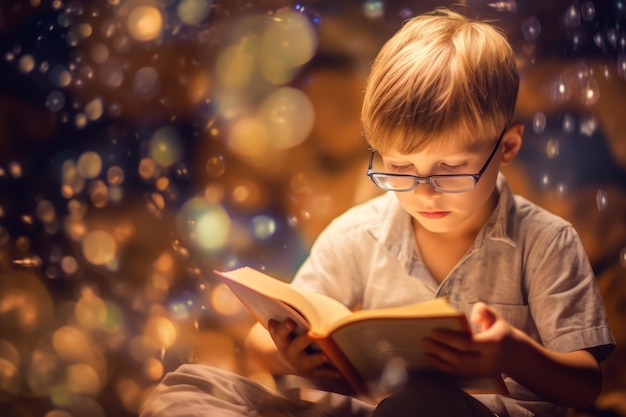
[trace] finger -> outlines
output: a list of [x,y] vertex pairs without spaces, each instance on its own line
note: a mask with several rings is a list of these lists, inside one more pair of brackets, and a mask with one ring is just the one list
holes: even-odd
[[452,349],[444,344],[439,343],[437,340],[430,338],[425,338],[420,342],[425,351],[424,355],[427,362],[436,368],[444,372],[453,373],[456,367],[458,351]]
[[290,320],[286,320],[282,322],[279,322],[275,320],[270,320],[268,324],[268,328],[271,336],[274,342],[279,350],[283,350],[287,348],[291,342],[293,338],[293,331],[295,330],[296,326],[294,322]]
[[497,321],[497,316],[494,310],[488,307],[488,305],[482,302],[478,302],[473,306],[472,311],[470,318],[470,321],[480,327],[481,331],[484,331],[490,328]]
[[313,369],[326,363],[329,361],[328,357],[322,352],[320,352],[318,347],[305,333],[293,339],[283,353],[288,362],[292,364],[296,369],[302,373],[310,373]]
[[327,370],[335,369],[328,361],[328,359],[325,354],[321,353],[316,353],[314,354],[306,354],[298,358],[298,362],[297,362],[299,370],[305,373],[309,374],[318,368],[324,368]]
[[468,360],[477,359],[479,356],[477,352],[469,348],[468,343],[457,343],[457,346],[461,346],[460,349],[447,343],[441,343],[439,340],[431,338],[423,338],[421,345],[425,350],[427,355],[436,358],[438,362],[444,363],[456,368],[462,363],[467,363]]
[[306,333],[301,335],[294,337],[290,342],[288,349],[288,353],[292,356],[301,356],[306,355],[312,353],[317,353],[313,347],[314,342]]
[[440,346],[451,348],[460,351],[472,350],[472,338],[470,333],[463,331],[456,331],[448,329],[435,329],[427,339],[437,342]]
[[293,341],[288,348],[286,354],[288,360],[300,374],[317,377],[323,377],[340,378],[341,376],[335,367],[329,362],[329,358],[322,352],[311,350],[312,345],[311,340],[304,336],[300,336]]

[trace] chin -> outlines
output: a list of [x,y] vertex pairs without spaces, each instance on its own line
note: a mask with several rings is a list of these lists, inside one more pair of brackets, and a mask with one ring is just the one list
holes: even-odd
[[460,227],[456,222],[451,222],[447,219],[433,220],[425,220],[421,218],[419,216],[415,216],[415,220],[419,223],[421,227],[432,233],[446,233],[454,231]]
[[414,216],[415,220],[426,230],[432,233],[442,234],[447,233],[464,234],[473,230],[474,230],[473,225],[472,216],[466,213],[453,212],[444,218],[440,219],[425,219],[418,214]]

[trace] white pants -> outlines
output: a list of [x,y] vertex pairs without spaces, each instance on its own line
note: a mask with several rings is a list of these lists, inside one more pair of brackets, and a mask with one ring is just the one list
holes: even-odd
[[[168,373],[146,400],[140,412],[140,417],[344,417],[407,417],[411,416],[460,417],[493,417],[494,415],[486,406],[457,387],[431,378],[413,385],[383,401],[378,408],[348,396],[331,392],[302,390],[290,382],[283,384],[287,389],[273,390],[244,377],[218,368],[197,365],[183,365],[174,372]],[[303,399],[303,394],[314,392],[315,398]],[[298,383],[303,380],[295,377]]]
[[183,365],[174,372],[168,373],[146,400],[140,412],[140,417],[314,417],[370,417],[375,407],[347,396],[322,391],[316,397],[314,402],[302,400],[299,389],[292,389],[281,392],[273,390],[241,376],[221,369],[203,365]]

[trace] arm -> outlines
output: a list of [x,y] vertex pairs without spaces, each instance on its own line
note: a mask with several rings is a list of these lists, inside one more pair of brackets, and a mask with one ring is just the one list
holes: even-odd
[[518,330],[519,358],[509,360],[509,367],[508,374],[534,392],[554,403],[569,407],[585,407],[591,405],[599,395],[602,384],[602,372],[599,364],[589,352],[582,350],[565,353],[554,352],[543,347]]
[[584,407],[592,404],[599,394],[602,383],[602,374],[600,366],[593,356],[585,350],[564,353],[554,352],[540,345],[523,332],[513,327],[484,303],[476,303],[470,320],[479,325],[482,331],[472,336],[463,333],[439,330],[423,341],[429,361],[437,368],[445,372],[466,376],[477,377],[506,373],[517,381],[548,401],[567,407]]
[[259,323],[255,323],[247,335],[245,343],[247,353],[250,359],[272,374],[277,375],[293,374],[313,378],[340,378],[339,372],[330,364],[325,354],[311,350],[312,340],[305,334],[296,336],[292,333],[296,326],[294,322],[289,319],[283,322],[269,321],[269,332]]

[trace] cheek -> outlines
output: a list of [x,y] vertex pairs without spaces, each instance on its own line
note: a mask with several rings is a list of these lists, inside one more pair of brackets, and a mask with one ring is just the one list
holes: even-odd
[[483,199],[482,195],[483,193],[479,190],[475,189],[472,191],[467,193],[459,194],[453,194],[446,196],[445,203],[445,207],[449,209],[458,213],[470,213],[476,211],[477,208],[481,206],[481,202]]
[[468,197],[472,196],[471,197],[471,202],[467,202],[474,207],[479,207],[486,203],[491,196],[496,187],[497,175],[497,171],[493,174],[486,172],[481,178],[474,189],[469,193]]
[[481,177],[476,186],[475,190],[484,193],[490,194],[496,187],[497,180],[499,173],[499,165],[498,161],[493,161],[491,166],[487,169]]
[[413,204],[412,201],[414,201],[414,197],[412,196],[413,192],[406,192],[402,193],[395,193],[396,197],[399,202],[401,206],[407,210],[411,208],[409,207]]

